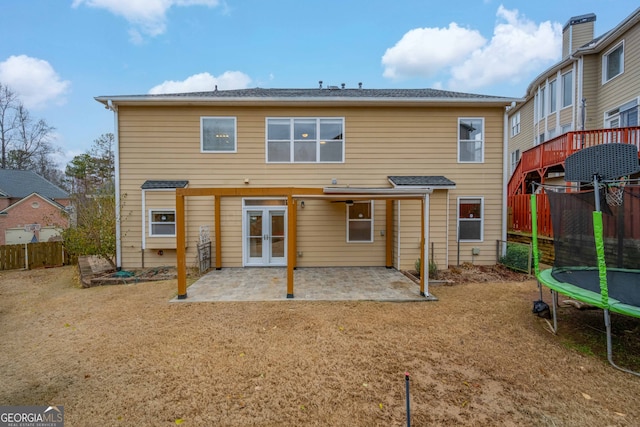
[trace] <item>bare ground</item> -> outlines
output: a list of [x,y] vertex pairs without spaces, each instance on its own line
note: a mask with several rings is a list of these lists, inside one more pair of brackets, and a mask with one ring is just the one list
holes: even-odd
[[[532,302],[539,298],[535,281],[491,269],[484,271],[469,267],[446,273],[448,284],[430,287],[439,302],[400,303],[287,301],[263,303],[168,303],[177,291],[175,280],[81,289],[74,266],[43,270],[0,272],[0,375],[0,405],[64,405],[66,426],[244,426],[249,425],[406,426],[405,371],[410,372],[411,425],[536,426],[637,426],[640,419],[640,378],[614,370],[606,361],[601,311],[562,308],[558,337],[547,331],[547,321],[531,314]],[[640,369],[640,320],[614,317],[614,330],[622,361]]]

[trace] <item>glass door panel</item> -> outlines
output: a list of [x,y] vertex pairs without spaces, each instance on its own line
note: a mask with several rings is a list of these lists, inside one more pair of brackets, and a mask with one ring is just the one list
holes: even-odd
[[286,243],[285,238],[285,220],[284,211],[270,211],[270,253],[269,255],[270,263],[281,263],[285,262],[285,247]]
[[248,245],[248,258],[249,262],[262,262],[263,254],[263,211],[247,211],[248,231],[247,235]]

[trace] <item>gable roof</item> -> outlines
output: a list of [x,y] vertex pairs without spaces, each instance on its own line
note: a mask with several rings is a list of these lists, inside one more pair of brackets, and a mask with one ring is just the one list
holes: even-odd
[[228,90],[217,90],[205,92],[111,96],[101,96],[94,98],[99,102],[103,103],[108,109],[116,105],[152,104],[157,105],[178,104],[255,103],[265,104],[310,103],[337,103],[341,105],[349,104],[354,105],[387,103],[416,104],[483,104],[497,106],[507,105],[520,99],[515,98],[447,91],[434,89],[355,89],[330,86],[328,88],[300,89],[256,88]]
[[27,171],[7,169],[0,169],[0,192],[4,197],[15,198],[23,198],[28,196],[33,193],[37,193],[42,196],[51,199],[68,199],[70,195],[49,181],[32,171]]
[[43,196],[35,192],[22,198],[22,199],[0,211],[0,214],[6,215],[10,211],[16,208],[22,204],[33,198],[37,198],[53,206],[58,209],[63,210],[68,209],[63,205],[53,200]]

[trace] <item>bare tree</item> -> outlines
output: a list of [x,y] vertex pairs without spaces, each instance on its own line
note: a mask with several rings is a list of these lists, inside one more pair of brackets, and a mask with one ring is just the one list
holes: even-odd
[[0,139],[1,151],[0,168],[5,169],[7,166],[7,153],[12,141],[12,135],[17,126],[15,118],[15,110],[19,104],[19,100],[14,92],[10,90],[8,86],[4,85],[0,82]]
[[37,157],[46,157],[55,151],[51,143],[51,135],[54,129],[53,127],[48,125],[44,119],[34,120],[27,109],[20,102],[16,109],[15,122],[16,120],[16,128],[15,135],[13,139],[13,149],[9,152],[10,165],[12,168],[20,170],[34,170],[38,162],[36,161]]

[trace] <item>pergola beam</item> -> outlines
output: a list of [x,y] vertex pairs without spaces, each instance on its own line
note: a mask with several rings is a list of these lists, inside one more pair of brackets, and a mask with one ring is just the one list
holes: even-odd
[[366,189],[359,189],[353,194],[327,194],[323,188],[271,187],[252,188],[244,187],[235,188],[176,188],[176,224],[178,299],[187,299],[186,268],[186,230],[185,197],[193,196],[198,197],[207,196],[214,197],[216,269],[222,268],[221,209],[221,198],[226,197],[287,197],[287,218],[288,222],[287,233],[288,250],[287,255],[287,298],[294,298],[294,270],[296,266],[297,244],[297,200],[304,197],[330,200],[347,197],[358,200],[386,200],[386,267],[392,267],[393,200],[421,200],[421,265],[420,294],[424,296],[428,294],[425,264],[428,249],[426,247],[428,239],[428,203],[430,191],[417,191],[413,192],[389,190],[381,193],[379,189],[371,189],[371,194],[366,194]]

